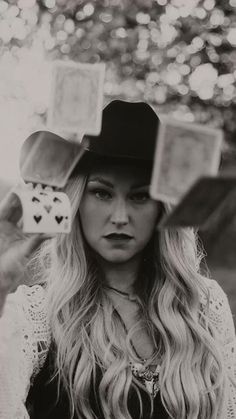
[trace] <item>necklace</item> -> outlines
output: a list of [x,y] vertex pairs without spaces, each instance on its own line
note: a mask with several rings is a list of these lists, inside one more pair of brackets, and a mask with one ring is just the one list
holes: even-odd
[[130,301],[137,301],[137,296],[133,294],[128,293],[120,290],[114,287],[108,286],[110,285],[105,285],[105,288],[109,289],[117,293],[123,297],[128,299]]
[[161,368],[159,364],[157,366],[155,370],[156,371],[152,371],[150,367],[144,365],[145,361],[144,359],[142,363],[134,363],[130,362],[130,365],[133,376],[141,382],[152,397],[154,399],[160,389],[159,384],[159,373]]
[[[155,398],[160,389],[159,384],[159,374],[161,367],[159,362],[153,372],[149,365],[146,365],[148,359],[140,359],[141,362],[132,362],[130,359],[129,364],[133,377],[140,381],[142,385],[144,385],[146,389],[149,393],[153,400]],[[106,288],[110,289],[120,294],[126,298],[130,299],[130,294],[127,293],[106,285]],[[127,334],[127,329],[125,324],[122,318],[116,309],[115,310],[120,320]],[[132,347],[138,358],[140,358],[132,342],[131,340]],[[155,357],[154,355],[151,360],[154,361]]]

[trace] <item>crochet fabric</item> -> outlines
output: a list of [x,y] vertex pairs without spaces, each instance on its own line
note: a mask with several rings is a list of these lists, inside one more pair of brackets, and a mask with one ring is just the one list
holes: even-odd
[[[42,367],[46,358],[51,341],[51,335],[45,308],[45,291],[41,286],[37,285],[30,287],[21,285],[14,294],[9,294],[4,308],[4,312],[0,320],[0,419],[30,419],[25,407],[25,403],[32,380]],[[236,340],[233,320],[227,297],[222,289],[215,280],[209,280],[210,300],[209,312],[210,320],[216,331],[222,351],[229,379],[227,411],[221,419],[236,419]]]

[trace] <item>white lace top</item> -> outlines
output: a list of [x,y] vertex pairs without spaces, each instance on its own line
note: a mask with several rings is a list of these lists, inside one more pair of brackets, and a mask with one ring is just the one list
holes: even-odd
[[[14,294],[10,294],[7,299],[2,318],[0,320],[0,419],[29,419],[25,404],[31,381],[43,365],[50,345],[50,332],[44,305],[45,293],[44,289],[38,285],[31,287],[21,285]],[[209,281],[210,295],[210,320],[217,330],[219,337],[219,342],[222,347],[225,363],[228,372],[229,386],[227,411],[221,419],[236,419],[236,384],[234,386],[232,382],[236,383],[236,342],[234,324],[226,295],[216,281]]]

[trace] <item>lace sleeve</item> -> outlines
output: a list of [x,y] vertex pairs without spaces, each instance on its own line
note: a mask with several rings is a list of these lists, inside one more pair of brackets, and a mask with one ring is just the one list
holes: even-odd
[[25,403],[32,378],[35,376],[43,364],[50,344],[50,334],[44,304],[45,291],[41,286],[37,285],[30,287],[21,285],[15,293],[8,296],[0,322],[0,419],[28,419],[29,417],[25,407]]
[[211,279],[210,286],[210,311],[209,313],[211,322],[212,322],[217,330],[223,353],[224,360],[229,379],[229,398],[227,408],[227,419],[236,419],[236,344],[235,329],[232,315],[227,296],[217,282]]

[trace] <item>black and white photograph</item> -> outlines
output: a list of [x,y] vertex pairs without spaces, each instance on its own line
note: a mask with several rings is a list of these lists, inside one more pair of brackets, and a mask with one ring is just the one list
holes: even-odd
[[0,419],[236,419],[236,63],[236,0],[0,0]]

